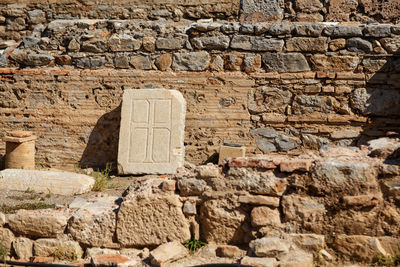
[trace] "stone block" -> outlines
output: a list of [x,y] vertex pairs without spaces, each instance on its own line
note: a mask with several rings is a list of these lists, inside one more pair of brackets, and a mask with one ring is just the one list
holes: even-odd
[[275,258],[261,257],[252,257],[246,256],[242,258],[240,262],[242,265],[260,267],[272,267],[276,266],[278,262],[277,261]]
[[314,38],[302,37],[294,37],[292,38],[287,40],[286,43],[286,48],[288,52],[326,52],[328,48],[327,38],[325,37]]
[[217,247],[216,254],[218,257],[235,258],[240,258],[246,255],[246,251],[243,250],[236,246],[226,245],[221,245]]
[[155,63],[155,64],[159,70],[164,71],[168,70],[171,66],[172,62],[172,58],[171,54],[163,54],[156,58]]
[[244,196],[239,196],[238,201],[240,203],[244,203],[254,205],[263,205],[275,208],[279,207],[279,204],[280,200],[278,197],[274,197],[258,195],[242,195]]
[[189,224],[185,218],[182,209],[182,204],[177,195],[167,194],[152,194],[136,195],[134,191],[131,197],[127,196],[128,199],[123,201],[117,215],[117,227],[116,234],[118,242],[123,246],[128,247],[144,247],[160,245],[169,241],[177,241],[182,242],[190,238]]
[[183,48],[185,41],[184,39],[170,38],[158,38],[155,43],[157,49],[164,50],[175,50]]
[[236,35],[238,36],[234,36],[231,42],[231,48],[236,49],[251,51],[255,51],[276,52],[280,52],[282,49],[284,44],[284,40],[278,40],[267,38],[260,37],[256,36],[240,35]]
[[247,0],[242,0],[241,3],[241,21],[250,22],[274,21],[282,19],[284,14],[284,4],[282,0],[263,0],[259,1]]
[[13,214],[8,217],[8,223],[10,228],[16,233],[27,236],[38,237],[56,237],[61,236],[64,232],[68,221],[71,215],[71,211],[67,209],[58,209],[56,210],[46,209],[44,210],[18,210],[16,214]]
[[135,259],[122,255],[116,254],[103,254],[99,255],[96,255],[92,257],[91,258],[91,265],[94,267],[103,267],[108,266],[121,267],[125,267],[138,266],[140,263],[139,264],[140,260],[139,258]]
[[35,256],[47,257],[50,256],[55,256],[60,260],[64,260],[76,256],[78,259],[82,257],[83,251],[78,242],[69,240],[65,235],[61,239],[44,238],[40,238],[35,240],[33,250]]
[[150,255],[151,263],[157,266],[165,266],[165,263],[177,260],[184,257],[188,254],[188,250],[181,244],[177,241],[173,241],[175,242],[171,242],[163,244],[158,247],[152,251],[151,250]]
[[249,247],[254,254],[258,257],[278,257],[284,255],[288,253],[290,248],[290,243],[286,240],[275,237],[264,237],[264,238],[253,240],[249,243]]
[[244,157],[246,152],[246,147],[242,146],[238,147],[223,145],[220,146],[220,147],[218,164],[222,164],[223,160],[226,158],[240,157]]
[[282,198],[282,205],[285,221],[292,221],[292,220],[301,222],[302,221],[316,222],[321,221],[325,215],[326,211],[324,204],[323,204],[316,200],[309,197],[303,197],[295,195],[287,195]]
[[66,172],[45,171],[35,170],[11,169],[0,171],[0,177],[2,177],[2,183],[0,183],[0,190],[8,189],[9,190],[26,191],[28,188],[36,192],[40,192],[64,195],[70,195],[81,194],[90,191],[94,184],[94,178],[86,175],[74,173]]
[[15,240],[15,237],[12,231],[8,230],[10,229],[0,227],[0,245],[1,245],[6,249],[7,253],[7,255],[10,255],[11,253],[12,242]]
[[310,69],[306,59],[303,54],[297,53],[268,53],[270,52],[264,54],[262,59],[264,67],[267,71],[290,72],[294,72],[309,71]]
[[194,46],[195,47],[199,49],[225,49],[229,47],[230,40],[229,37],[228,37],[222,36],[224,37],[205,37],[193,38],[192,42]]
[[122,34],[120,35],[115,35],[111,36],[108,40],[108,44],[109,48],[112,52],[125,52],[134,51],[140,49],[141,45],[141,41],[135,39],[131,36],[126,34]]
[[360,62],[360,58],[359,57],[347,56],[329,56],[318,54],[311,56],[310,60],[311,64],[312,62],[313,70],[322,71],[354,71]]
[[261,206],[260,207],[256,207],[252,209],[251,214],[251,223],[253,227],[268,226],[274,226],[276,227],[281,225],[280,216],[279,210],[275,209],[271,209],[267,207]]
[[20,259],[29,260],[33,255],[33,241],[27,238],[22,237],[18,237],[12,242],[12,246],[15,253],[18,259]]
[[211,58],[208,52],[204,51],[203,51],[198,52],[180,53],[176,53],[173,55],[173,59],[172,68],[177,71],[203,71],[207,69],[210,63]]
[[142,89],[138,90],[125,90],[123,97],[121,116],[121,121],[118,156],[118,172],[121,174],[132,174],[155,173],[161,174],[168,173],[175,173],[177,168],[183,166],[184,162],[184,135],[186,104],[184,99],[181,93],[175,90],[155,89]]

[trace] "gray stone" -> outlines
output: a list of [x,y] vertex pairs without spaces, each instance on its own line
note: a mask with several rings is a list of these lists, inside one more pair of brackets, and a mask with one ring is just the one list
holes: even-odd
[[186,200],[183,206],[183,213],[186,215],[190,215],[188,216],[195,215],[197,214],[197,212],[196,206],[195,202],[191,201],[188,200],[187,202]]
[[118,162],[118,172],[121,174],[132,174],[155,173],[161,174],[170,173],[175,173],[177,168],[182,167],[184,163],[184,133],[186,104],[185,100],[180,92],[175,90],[157,89],[142,89],[138,90],[132,89],[124,91],[121,115],[121,123],[119,139]]
[[291,33],[293,31],[294,27],[295,26],[291,23],[285,22],[279,22],[281,23],[276,23],[271,26],[268,30],[268,33],[275,36],[287,35]]
[[342,25],[338,25],[336,26],[329,26],[325,28],[324,33],[329,36],[336,37],[355,37],[362,36],[362,28],[358,26]]
[[308,24],[300,24],[295,26],[295,32],[297,35],[304,36],[308,36],[317,37],[321,36],[323,29],[324,31],[325,25],[321,23],[310,23]]
[[260,138],[256,137],[256,142],[257,148],[258,148],[262,151],[268,151],[273,152],[277,151],[277,147],[275,146],[275,142],[264,138]]
[[313,170],[312,177],[313,182],[312,187],[318,192],[328,195],[334,195],[338,197],[341,195],[350,195],[365,194],[365,189],[368,189],[368,192],[373,192],[379,189],[377,178],[378,174],[376,169],[374,166],[364,162],[355,162],[332,159],[319,162],[316,162]]
[[[272,171],[261,172],[257,172],[253,171],[243,168],[230,168],[227,174],[226,181],[226,187],[229,188],[246,191],[256,194],[275,196],[281,196],[286,189],[287,181],[285,178],[280,178],[274,175]],[[222,187],[220,190],[224,190]]]
[[81,50],[86,52],[99,53],[105,53],[103,52],[107,51],[107,45],[106,40],[90,40],[92,41],[83,42],[81,46]]
[[321,52],[323,53],[327,51],[328,47],[328,42],[326,37],[311,38],[305,37],[293,37],[286,41],[286,51],[291,52]]
[[69,42],[68,49],[68,50],[72,52],[76,52],[80,50],[80,46],[79,42],[75,39],[73,39]]
[[400,92],[397,90],[381,88],[361,88],[353,90],[351,98],[351,106],[365,115],[373,115],[382,116],[399,115],[400,113],[400,105],[398,104],[400,101]]
[[351,38],[346,41],[346,45],[348,50],[354,52],[360,52],[371,53],[373,50],[372,44],[369,42],[358,37],[353,37],[355,38]]
[[193,178],[183,178],[179,180],[177,185],[181,195],[185,196],[196,195],[200,195],[206,188],[206,183],[204,180],[200,180]]
[[166,50],[173,50],[182,49],[184,46],[186,40],[182,39],[174,38],[157,38],[155,45],[156,45],[157,49]]
[[207,69],[210,63],[211,58],[209,54],[204,51],[199,52],[179,53],[174,53],[173,56],[173,61],[172,68],[176,71],[203,71]]
[[337,106],[335,98],[328,96],[306,95],[298,95],[294,97],[293,102],[292,109],[293,107],[293,114],[306,114],[310,113],[319,112],[328,113],[334,110],[335,106]]
[[27,37],[23,37],[23,40],[24,48],[30,48],[36,46],[40,41],[40,39],[38,38],[33,37],[29,36],[25,36]]
[[28,23],[33,24],[37,24],[44,23],[46,21],[45,14],[42,10],[38,9],[36,10],[28,11],[27,14]]
[[258,15],[256,16],[261,17],[256,20],[258,21],[264,21],[279,20],[283,18],[283,1],[279,0],[263,0],[259,1],[249,0],[241,0],[241,8],[242,20],[249,21],[255,21],[249,16],[254,15]]
[[275,129],[269,128],[257,128],[259,129],[250,130],[250,134],[254,136],[257,135],[261,136],[266,138],[273,139],[279,136],[280,135]]
[[391,35],[391,25],[389,24],[380,24],[376,25],[372,24],[373,25],[367,25],[364,30],[364,34],[365,36],[378,37],[387,37]]
[[123,34],[119,35],[113,35],[108,39],[108,43],[109,49],[113,52],[125,52],[134,51],[140,49],[141,45],[141,40],[137,40],[131,36],[126,34]]
[[284,255],[288,253],[290,248],[290,244],[285,240],[281,239],[277,237],[269,237],[271,238],[264,237],[264,238],[253,240],[249,243],[249,247],[254,254],[258,257],[278,257]]
[[380,138],[368,141],[368,148],[370,152],[370,156],[385,158],[386,158],[392,155],[396,150],[400,148],[400,141],[397,139],[387,137],[384,137]]
[[44,66],[50,64],[50,62],[54,61],[54,57],[50,55],[44,54],[26,54],[23,59],[20,63],[30,66]]
[[[251,114],[258,114],[266,112],[270,112],[284,113],[286,109],[292,98],[292,93],[288,90],[284,90],[277,88],[273,88],[262,86],[263,87],[258,87],[249,92],[248,97],[248,104],[247,102],[248,109]],[[259,101],[262,99],[264,101]]]
[[245,34],[252,34],[254,31],[254,26],[251,24],[243,24],[240,28],[240,33]]
[[229,47],[230,40],[229,37],[205,37],[193,38],[192,41],[193,45],[198,49],[225,49]]
[[282,134],[279,138],[277,138],[274,140],[277,148],[280,151],[286,152],[297,148],[298,146],[299,141],[297,140]]
[[128,56],[124,55],[119,55],[114,58],[114,66],[117,68],[128,68],[130,67],[129,63],[129,59]]
[[252,51],[260,51],[275,52],[279,52],[283,49],[284,41],[282,40],[277,40],[255,36],[241,35],[236,35],[238,36],[234,36],[231,42],[231,48],[236,49]]
[[2,177],[2,183],[0,183],[0,190],[11,190],[26,191],[28,188],[36,192],[40,192],[64,195],[72,195],[85,193],[91,190],[94,184],[94,178],[86,175],[74,173],[64,172],[45,171],[16,169],[7,169],[0,172],[0,177]]
[[7,18],[6,21],[6,27],[7,31],[21,31],[25,29],[26,27],[25,19],[21,17],[18,17],[14,18]]
[[231,22],[230,24],[226,23],[222,24],[221,28],[221,32],[223,32],[225,34],[233,34],[239,32],[240,28],[240,24],[237,22]]
[[264,68],[268,71],[290,72],[294,72],[309,71],[310,68],[306,59],[303,54],[297,53],[265,53],[262,59],[264,66]]
[[397,35],[399,35],[400,33],[400,24],[396,24],[398,25],[393,25],[391,28],[391,32]]

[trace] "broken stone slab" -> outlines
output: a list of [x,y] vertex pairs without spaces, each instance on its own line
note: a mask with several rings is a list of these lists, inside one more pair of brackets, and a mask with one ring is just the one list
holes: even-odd
[[102,198],[94,198],[89,200],[78,209],[72,216],[69,222],[68,231],[73,237],[74,239],[87,246],[92,247],[97,247],[114,248],[118,245],[113,242],[113,239],[116,227],[116,212],[119,207],[118,202],[119,197],[104,197]]
[[62,195],[72,195],[85,193],[91,190],[95,182],[94,178],[86,175],[68,172],[45,171],[35,170],[11,169],[6,169],[1,171],[0,172],[0,190],[8,190],[25,191],[28,189],[39,193],[40,192]]
[[12,231],[21,235],[36,237],[56,237],[61,236],[64,232],[68,221],[72,214],[71,210],[62,208],[64,209],[56,209],[34,210],[18,210],[16,214],[9,215],[8,220],[8,225]]
[[150,256],[151,262],[153,265],[160,266],[164,266],[165,263],[168,262],[174,261],[184,257],[188,254],[188,250],[181,243],[177,241],[173,241],[175,242],[171,242],[163,244],[158,247],[152,251],[150,252]]
[[78,242],[69,240],[67,236],[64,236],[58,239],[48,238],[43,238],[37,239],[34,243],[34,247],[33,251],[35,256],[47,257],[52,256],[60,257],[61,261],[63,257],[69,258],[72,257],[81,258],[83,254],[83,251]]
[[185,100],[180,92],[175,90],[157,89],[133,89],[124,91],[122,106],[118,156],[118,172],[121,174],[156,174],[175,173],[177,168],[182,167],[184,163],[184,135],[186,104]]
[[277,266],[278,261],[274,258],[262,257],[252,257],[247,256],[243,257],[240,263],[243,265],[249,266],[262,267],[273,267]]

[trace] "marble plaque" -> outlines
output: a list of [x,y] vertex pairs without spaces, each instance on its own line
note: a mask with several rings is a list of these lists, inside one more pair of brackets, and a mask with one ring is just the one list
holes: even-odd
[[183,166],[184,160],[184,135],[186,104],[185,100],[180,92],[175,90],[157,89],[132,89],[124,91],[121,114],[121,121],[119,141],[118,160],[118,170],[119,174],[162,174],[175,173],[177,168]]

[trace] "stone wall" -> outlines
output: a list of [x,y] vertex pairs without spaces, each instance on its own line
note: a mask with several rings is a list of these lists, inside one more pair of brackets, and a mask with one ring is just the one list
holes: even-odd
[[361,24],[291,23],[287,22],[243,24],[235,22],[168,22],[136,20],[85,20],[56,20],[19,42],[3,42],[5,49],[1,55],[1,90],[0,95],[3,132],[17,128],[29,129],[38,134],[38,157],[42,162],[57,165],[72,165],[80,161],[83,166],[101,166],[108,162],[115,162],[119,127],[119,107],[123,88],[140,88],[163,87],[182,91],[188,103],[185,142],[187,160],[196,163],[204,162],[218,151],[219,146],[224,142],[239,143],[248,146],[248,153],[285,152],[299,153],[305,149],[318,149],[327,144],[348,145],[362,144],[367,140],[398,129],[399,101],[399,70],[400,26],[386,24]]

